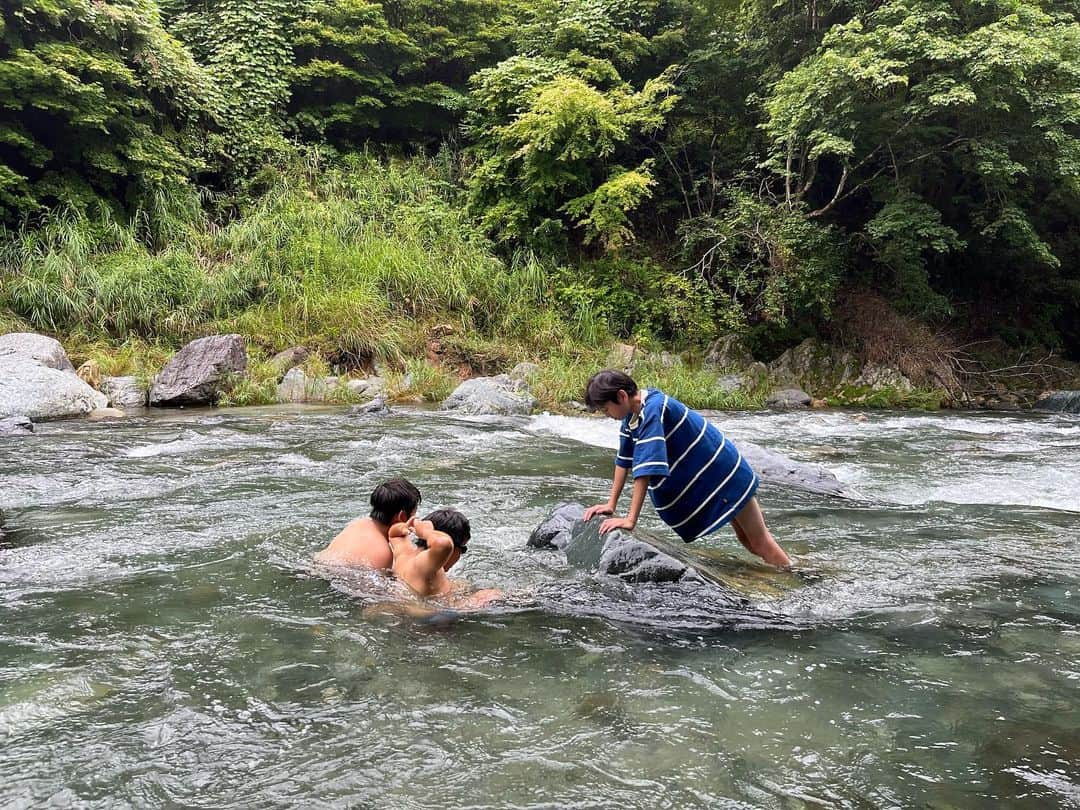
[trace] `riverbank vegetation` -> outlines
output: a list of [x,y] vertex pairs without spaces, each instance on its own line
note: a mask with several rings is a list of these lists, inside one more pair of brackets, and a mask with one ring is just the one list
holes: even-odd
[[[657,363],[649,372],[702,408],[755,404],[764,392],[726,393],[698,372],[698,358],[715,337],[737,331],[762,361],[814,335],[837,341],[872,360],[879,314],[856,304],[887,301],[890,314],[942,339],[922,368],[953,358],[959,346],[982,339],[1005,355],[1037,347],[1075,358],[1080,352],[1080,10],[1055,0],[902,0],[787,3],[696,0],[395,0],[264,1],[32,0],[3,8],[0,30],[0,328],[47,331],[110,371],[149,375],[182,341],[213,332],[240,332],[258,362],[291,345],[305,345],[328,369],[355,370],[386,364],[402,396],[437,397],[459,373],[503,371],[521,360],[544,361],[534,384],[544,402],[566,402],[618,341],[685,354],[687,363]],[[236,401],[259,401],[268,383],[253,379]]]

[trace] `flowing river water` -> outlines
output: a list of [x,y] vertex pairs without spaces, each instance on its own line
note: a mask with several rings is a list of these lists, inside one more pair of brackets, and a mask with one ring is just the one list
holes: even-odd
[[[828,467],[863,497],[844,501],[765,485],[759,493],[773,532],[796,561],[796,574],[764,571],[726,530],[694,546],[752,594],[764,613],[726,613],[679,586],[624,585],[570,567],[561,553],[526,549],[529,532],[562,500],[603,501],[609,485],[616,426],[611,420],[552,416],[462,419],[420,409],[369,420],[330,409],[274,408],[159,412],[114,423],[63,422],[40,425],[35,436],[0,443],[0,807],[157,807],[561,808],[1080,807],[1080,419],[1064,416],[815,412],[716,415],[725,432]],[[366,507],[374,483],[400,473],[421,486],[426,509],[456,505],[473,520],[473,543],[454,575],[514,594],[509,606],[443,622],[400,616],[376,607],[397,593],[378,576],[313,570],[310,555]],[[643,526],[665,532],[647,505]]]

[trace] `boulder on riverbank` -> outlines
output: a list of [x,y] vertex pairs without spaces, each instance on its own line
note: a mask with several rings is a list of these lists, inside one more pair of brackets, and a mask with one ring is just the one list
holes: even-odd
[[804,391],[798,388],[786,388],[774,391],[769,395],[766,401],[766,406],[772,408],[786,409],[801,408],[809,408],[813,402],[811,396]]
[[36,421],[84,415],[95,409],[108,406],[107,398],[77,377],[73,370],[62,370],[45,364],[34,356],[10,353],[0,355],[0,418],[21,416]]
[[62,345],[55,339],[35,333],[9,333],[0,336],[0,358],[15,356],[35,360],[46,367],[61,371],[74,373],[75,368],[68,358]]
[[1061,390],[1047,393],[1038,399],[1034,406],[1036,410],[1049,412],[1070,413],[1080,413],[1080,390]]
[[284,377],[288,372],[307,361],[310,356],[310,352],[304,346],[296,346],[284,350],[274,355],[268,362],[276,373],[278,382],[281,382]]
[[231,377],[242,375],[247,369],[247,355],[243,340],[239,334],[218,335],[197,339],[187,344],[170,360],[151,386],[149,400],[151,406],[207,405],[216,403]]
[[321,403],[335,400],[340,401],[344,394],[343,390],[344,382],[336,376],[308,377],[302,368],[297,367],[288,371],[276,388],[277,400],[282,403]]
[[127,376],[109,377],[102,377],[99,390],[107,397],[109,406],[118,409],[138,408],[145,407],[147,402],[147,394],[135,376]]
[[479,377],[464,381],[454,391],[441,405],[440,409],[470,415],[523,415],[531,413],[538,405],[525,381],[512,379],[509,375],[504,374],[491,377]]

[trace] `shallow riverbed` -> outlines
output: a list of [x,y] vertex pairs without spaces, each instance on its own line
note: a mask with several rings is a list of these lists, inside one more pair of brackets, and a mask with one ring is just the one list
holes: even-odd
[[[117,423],[64,422],[40,425],[34,437],[0,442],[0,806],[471,807],[1080,807],[1080,418],[1061,416],[816,412],[716,416],[729,435],[825,465],[865,497],[851,502],[764,486],[759,493],[772,530],[797,563],[796,576],[764,571],[750,560],[727,530],[700,544],[778,620],[712,611],[707,600],[672,587],[618,585],[570,568],[560,554],[525,549],[530,530],[561,500],[600,501],[608,491],[616,424],[593,418],[459,419],[428,411],[401,411],[383,420],[350,417],[335,409],[278,408],[154,413]],[[449,622],[424,622],[371,609],[393,592],[375,576],[324,576],[310,568],[310,555],[352,518],[365,512],[372,485],[399,473],[420,485],[427,509],[455,505],[473,519],[473,543],[455,575],[515,594],[511,606]],[[664,531],[647,506],[645,527]]]

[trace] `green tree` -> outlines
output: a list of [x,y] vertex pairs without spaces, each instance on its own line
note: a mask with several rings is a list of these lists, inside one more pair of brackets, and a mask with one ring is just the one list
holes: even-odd
[[4,5],[0,22],[0,217],[9,223],[64,202],[79,209],[102,199],[118,207],[152,209],[165,197],[188,185],[188,178],[199,166],[199,145],[215,105],[207,75],[196,66],[187,50],[161,27],[157,6],[150,0],[27,0]]
[[475,70],[498,60],[508,53],[509,16],[505,5],[497,0],[405,0],[377,3],[366,0],[318,0],[309,4],[294,28],[295,68],[291,71],[289,111],[292,129],[308,140],[324,140],[341,149],[353,148],[370,139],[389,143],[412,142],[430,145],[451,136],[464,111],[468,78]]
[[785,206],[804,207],[810,219],[829,218],[856,234],[879,278],[917,313],[943,312],[947,305],[940,292],[978,291],[981,295],[1017,297],[1032,304],[1053,287],[1062,269],[1043,210],[1048,196],[1055,193],[1074,211],[1080,186],[1080,30],[1075,14],[1060,10],[1065,4],[1024,0],[891,0],[826,34],[819,49],[778,81],[766,101],[769,165],[780,181]]

